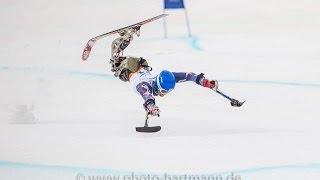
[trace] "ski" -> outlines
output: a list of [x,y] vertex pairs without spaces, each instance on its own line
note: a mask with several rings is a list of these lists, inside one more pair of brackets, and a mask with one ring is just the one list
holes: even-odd
[[151,133],[157,132],[161,130],[161,126],[156,126],[152,127],[136,127],[136,131],[138,132]]
[[141,30],[140,29],[140,27],[143,25],[153,21],[164,17],[170,15],[168,14],[162,14],[157,16],[156,16],[140,22],[124,27],[116,30],[105,33],[90,39],[87,43],[82,54],[82,59],[83,61],[87,60],[90,54],[92,48],[96,41],[107,36],[114,35],[112,34],[120,33],[126,30],[133,29]]
[[161,126],[157,126],[149,127],[148,123],[149,115],[147,112],[145,119],[145,125],[142,127],[136,127],[136,131],[139,132],[148,133],[152,133],[157,132],[161,130]]
[[236,107],[241,107],[246,101],[241,102],[235,99],[230,97],[218,90],[216,92],[224,97],[229,100],[230,100],[230,102],[231,106]]

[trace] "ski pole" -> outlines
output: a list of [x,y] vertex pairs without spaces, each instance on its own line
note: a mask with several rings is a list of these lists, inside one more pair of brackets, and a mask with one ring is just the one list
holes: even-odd
[[229,100],[230,100],[231,107],[232,106],[237,107],[241,107],[245,101],[241,102],[240,102],[237,100],[233,98],[232,98],[218,90],[216,92],[221,95],[225,98]]

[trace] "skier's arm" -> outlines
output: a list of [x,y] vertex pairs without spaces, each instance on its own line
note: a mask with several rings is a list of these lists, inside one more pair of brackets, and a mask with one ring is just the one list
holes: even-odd
[[160,115],[160,111],[158,106],[156,106],[155,101],[155,99],[153,95],[152,94],[152,88],[150,84],[146,82],[140,82],[136,87],[136,89],[142,97],[144,99],[145,103],[143,105],[147,113],[153,116],[158,116]]
[[140,82],[140,83],[136,85],[136,89],[140,95],[141,95],[145,102],[146,101],[150,99],[155,99],[152,94],[152,88],[150,84],[146,82]]
[[199,83],[199,81],[202,80],[203,75],[202,77],[198,77],[200,76],[192,72],[173,72],[173,73],[175,77],[176,83],[178,83],[188,81],[192,81],[197,83],[198,85]]
[[211,80],[211,81],[205,78],[203,73],[197,74],[196,74],[192,72],[173,72],[173,75],[174,73],[176,83],[184,82],[188,81],[192,81],[202,86],[207,87],[213,90],[217,90],[218,86],[218,82],[215,80]]

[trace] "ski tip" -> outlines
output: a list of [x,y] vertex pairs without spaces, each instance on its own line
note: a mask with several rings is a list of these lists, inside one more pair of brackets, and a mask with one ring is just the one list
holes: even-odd
[[241,102],[237,100],[236,101],[232,101],[230,102],[231,106],[236,107],[241,107],[246,101]]
[[87,60],[90,54],[91,50],[92,47],[88,45],[87,45],[83,51],[82,56],[82,60],[85,61]]
[[82,55],[82,60],[85,61],[87,60],[89,56],[89,52],[85,50],[84,51]]
[[241,106],[247,101],[242,101],[244,102],[239,102],[240,106]]
[[83,61],[87,60],[90,54],[92,48],[97,39],[93,38],[91,39],[87,42],[86,46],[83,51],[82,55],[82,59]]

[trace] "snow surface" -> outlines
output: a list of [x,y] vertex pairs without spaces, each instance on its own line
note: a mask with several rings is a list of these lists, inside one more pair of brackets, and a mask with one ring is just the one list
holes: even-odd
[[162,70],[204,72],[207,77],[219,80],[221,91],[237,99],[247,101],[242,108],[231,107],[228,100],[216,93],[191,83],[178,84],[175,90],[164,98],[157,98],[157,103],[161,110],[161,117],[151,119],[151,125],[162,125],[162,131],[154,134],[143,134],[135,132],[135,126],[143,126],[144,114],[142,98],[134,94],[129,85],[113,77],[108,62],[110,55],[110,44],[116,36],[105,38],[96,43],[87,62],[81,60],[82,51],[89,38],[163,13],[161,0],[103,0],[59,0],[49,1],[31,0],[27,1],[1,0],[0,5],[0,81],[1,85],[0,104],[0,179],[72,179],[83,180],[92,179],[91,175],[108,175],[149,174],[163,178],[166,173],[170,175],[221,175],[225,179],[233,173],[243,179],[318,179],[320,175],[319,113],[320,101],[320,0],[273,0],[263,1],[209,0],[185,1],[188,12],[193,37],[188,39],[184,12],[177,10],[167,11],[168,40],[163,38],[163,21],[159,20],[143,26],[141,37],[135,39],[125,51],[125,55],[141,56],[147,59],[155,74]]

